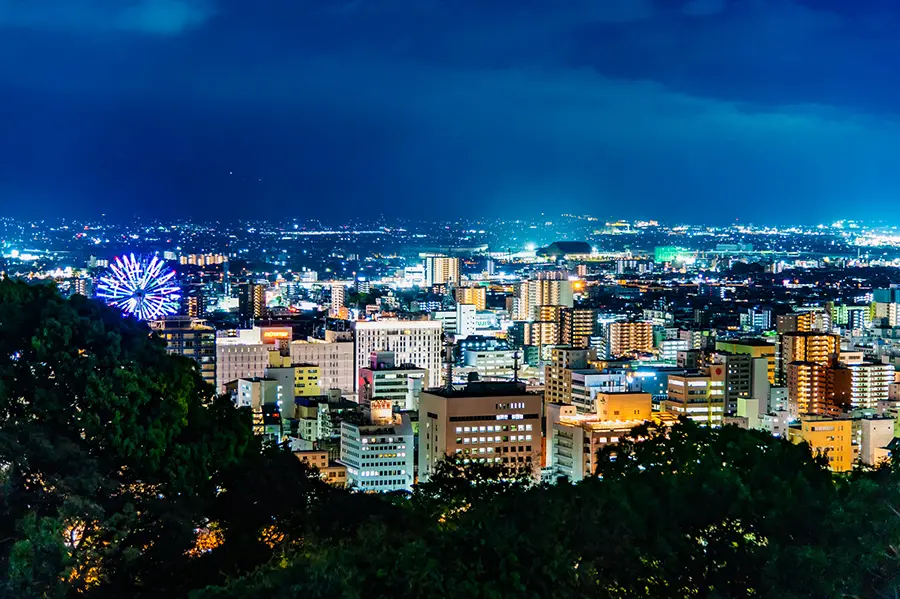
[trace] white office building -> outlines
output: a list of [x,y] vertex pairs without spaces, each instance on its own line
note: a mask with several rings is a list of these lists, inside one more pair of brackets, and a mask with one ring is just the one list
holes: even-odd
[[341,423],[341,463],[347,467],[348,483],[351,489],[367,492],[411,491],[414,478],[414,435],[409,413],[393,414],[390,401],[374,401],[371,407],[371,423],[356,423],[346,420]]
[[355,371],[368,366],[372,352],[393,351],[397,364],[413,364],[428,371],[427,387],[435,387],[441,383],[442,325],[439,321],[413,321],[381,320],[355,323]]

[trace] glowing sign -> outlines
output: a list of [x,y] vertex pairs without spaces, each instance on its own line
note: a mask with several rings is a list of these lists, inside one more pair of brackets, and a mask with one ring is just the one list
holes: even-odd
[[291,337],[291,332],[287,330],[267,330],[262,333],[262,337],[264,341],[269,342],[274,342],[279,340],[290,339]]

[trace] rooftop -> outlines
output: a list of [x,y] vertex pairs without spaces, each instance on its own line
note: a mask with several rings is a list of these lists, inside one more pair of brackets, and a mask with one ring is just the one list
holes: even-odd
[[451,390],[444,387],[439,387],[428,389],[427,393],[446,398],[491,397],[518,396],[538,395],[539,394],[527,391],[526,384],[520,381],[478,381],[476,382],[471,382],[466,385],[461,387],[455,385]]

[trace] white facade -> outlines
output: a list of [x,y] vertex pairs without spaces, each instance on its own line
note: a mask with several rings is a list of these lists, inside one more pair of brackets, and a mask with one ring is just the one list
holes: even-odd
[[464,362],[465,366],[473,368],[482,379],[500,378],[509,379],[513,377],[514,356],[515,350],[465,350],[463,353]]
[[432,313],[432,318],[442,323],[444,332],[455,336],[461,339],[477,333],[478,329],[478,325],[477,310],[475,304],[457,304],[456,308],[452,310],[436,311]]
[[573,370],[571,375],[572,379],[572,403],[579,414],[595,414],[599,411],[596,404],[596,397],[598,393],[619,393],[628,391],[627,376],[623,373],[606,373],[591,369]]
[[392,423],[384,425],[378,424],[360,425],[345,421],[341,425],[341,463],[347,467],[348,484],[352,489],[365,492],[411,491],[414,477],[413,462],[414,435],[408,414],[400,414]]
[[259,343],[242,343],[240,338],[216,338],[216,388],[218,393],[224,393],[226,383],[242,378],[263,377],[269,362],[268,350],[272,347]]
[[685,351],[690,349],[690,342],[685,339],[667,339],[660,342],[660,359],[666,361],[670,361],[674,363],[677,361],[677,355],[678,351]]
[[290,353],[292,362],[298,364],[314,364],[319,366],[320,372],[319,386],[324,391],[328,389],[340,389],[345,392],[350,392],[354,389],[356,374],[353,355],[353,343],[340,341],[328,342],[311,339],[307,341],[293,341],[290,345]]
[[442,323],[435,321],[402,321],[380,320],[382,321],[360,322],[355,323],[356,336],[355,343],[355,371],[368,366],[371,353],[385,351],[394,352],[397,364],[413,364],[428,371],[427,387],[439,386],[441,377]]

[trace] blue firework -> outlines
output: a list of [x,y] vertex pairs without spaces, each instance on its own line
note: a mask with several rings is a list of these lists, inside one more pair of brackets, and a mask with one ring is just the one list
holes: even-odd
[[117,257],[107,270],[98,280],[96,295],[108,304],[142,320],[153,320],[178,312],[180,305],[180,289],[175,282],[175,272],[156,256],[151,259],[143,258],[135,258],[134,254]]

